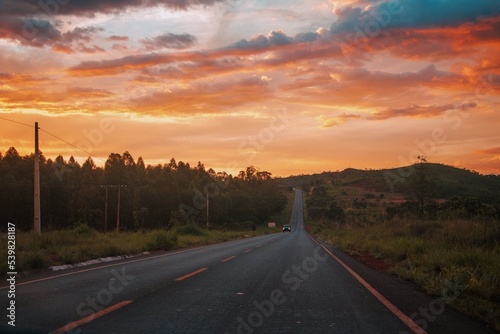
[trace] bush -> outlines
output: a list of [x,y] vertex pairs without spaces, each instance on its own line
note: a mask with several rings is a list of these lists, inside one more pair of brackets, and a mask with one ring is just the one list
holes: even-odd
[[149,237],[149,240],[146,247],[150,250],[166,250],[171,249],[177,246],[177,242],[178,238],[176,231],[155,230],[157,231],[152,231]]
[[110,244],[110,245],[105,246],[103,250],[101,255],[102,257],[106,257],[110,256],[110,257],[114,256],[121,255],[120,252],[121,252],[119,248],[115,245],[114,244]]
[[90,227],[86,224],[78,224],[73,230],[77,235],[82,236],[92,236],[97,232],[92,228]]
[[198,228],[197,226],[190,224],[187,225],[181,226],[176,229],[178,234],[183,235],[202,236],[206,235],[206,233]]
[[42,269],[46,267],[46,262],[44,258],[41,254],[32,252],[30,252],[26,254],[21,258],[22,261],[20,265],[23,271],[24,270],[38,269]]

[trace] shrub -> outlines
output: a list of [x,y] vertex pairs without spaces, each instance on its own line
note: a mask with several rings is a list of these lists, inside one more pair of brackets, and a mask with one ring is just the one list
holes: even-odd
[[178,234],[183,235],[202,236],[206,235],[206,233],[198,228],[197,226],[190,224],[187,225],[181,226],[176,229]]
[[20,260],[21,260],[20,266],[23,270],[38,269],[42,269],[46,267],[46,262],[43,256],[37,252],[29,252],[23,256]]
[[101,255],[102,257],[115,256],[120,255],[120,250],[116,245],[112,244],[105,246],[103,250]]
[[166,250],[171,249],[177,246],[177,233],[174,231],[157,230],[151,232],[147,246],[148,250]]
[[77,235],[82,236],[92,236],[97,232],[92,228],[90,227],[86,224],[78,224],[73,230]]

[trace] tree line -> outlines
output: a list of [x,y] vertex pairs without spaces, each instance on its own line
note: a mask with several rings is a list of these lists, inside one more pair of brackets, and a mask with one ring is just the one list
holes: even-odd
[[[136,161],[127,150],[124,154],[111,153],[102,167],[97,166],[90,156],[81,166],[72,156],[66,161],[61,155],[53,160],[40,155],[40,180],[42,223],[42,230],[51,230],[71,228],[78,224],[84,224],[101,231],[115,229],[117,224],[118,203],[120,203],[119,221],[121,230],[165,228],[188,224],[208,225],[217,228],[247,228],[265,222],[285,208],[287,200],[270,173],[250,165],[236,176],[208,169],[200,162],[194,167],[187,163],[173,159],[162,165],[146,165],[140,156]],[[0,216],[4,221],[3,226],[12,221],[19,229],[28,230],[33,229],[34,154],[21,157],[15,148],[11,147],[3,156],[0,152]]]

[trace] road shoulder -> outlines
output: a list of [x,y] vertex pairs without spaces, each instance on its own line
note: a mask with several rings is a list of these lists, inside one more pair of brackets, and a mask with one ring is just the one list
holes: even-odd
[[445,304],[440,298],[434,296],[430,296],[425,293],[416,285],[410,282],[404,281],[386,272],[374,269],[341,251],[336,247],[317,239],[312,236],[316,241],[325,247],[365,280],[374,288],[418,325],[428,333],[440,333],[444,332],[463,333],[493,334],[498,332],[492,328],[482,324],[453,309],[450,305]]

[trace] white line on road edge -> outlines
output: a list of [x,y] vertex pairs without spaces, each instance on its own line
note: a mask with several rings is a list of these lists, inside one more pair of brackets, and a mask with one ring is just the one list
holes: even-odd
[[[180,254],[197,250],[207,247],[208,248],[235,243],[250,239],[237,239],[239,240],[234,240],[217,244],[207,245],[186,249],[181,250],[169,253],[143,258],[127,261],[91,268],[84,269],[68,273],[61,274],[57,275],[29,281],[17,283],[16,281],[16,286],[20,286],[54,279],[58,278],[77,274],[96,270],[103,269],[115,266],[133,263],[143,261]],[[10,287],[8,285],[0,287],[0,290],[7,289]],[[263,246],[260,243],[257,247]]]
[[[145,258],[139,259],[123,262],[116,263],[98,267],[85,269],[72,272],[43,278],[29,281],[20,283],[17,283],[17,286],[25,285],[39,282],[53,279],[72,275],[92,271],[112,267],[120,265],[128,264],[152,259],[163,257],[174,255],[191,251],[196,249],[187,249],[189,250],[184,250],[171,253],[154,256]],[[3,286],[5,287],[0,287],[0,290],[8,288],[8,286]],[[198,247],[201,248],[203,247]]]
[[340,259],[331,252],[323,245],[316,240],[314,238],[310,237],[313,241],[319,245],[334,259],[341,265],[355,278],[374,296],[396,316],[416,334],[427,334],[427,332],[416,324],[412,319],[407,316],[393,304],[389,301],[380,293],[367,282],[352,269]]

